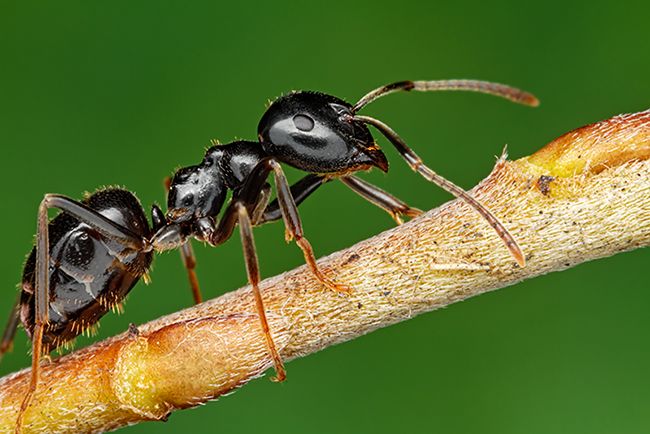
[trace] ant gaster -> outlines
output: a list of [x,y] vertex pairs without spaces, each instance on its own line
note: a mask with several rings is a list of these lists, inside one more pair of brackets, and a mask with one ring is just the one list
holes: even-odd
[[[326,286],[337,291],[348,292],[349,288],[328,278],[318,268],[311,245],[304,235],[296,206],[326,181],[338,179],[364,198],[385,210],[400,224],[402,216],[416,217],[420,212],[380,189],[351,174],[376,167],[387,173],[388,161],[369,131],[368,125],[373,126],[391,142],[414,171],[470,204],[495,230],[520,266],[525,264],[524,256],[513,237],[492,213],[462,189],[433,172],[422,161],[392,129],[377,119],[356,114],[360,109],[381,96],[397,91],[467,90],[497,95],[519,103],[535,106],[539,102],[531,94],[500,84],[469,80],[407,81],[394,83],[374,90],[352,105],[336,97],[317,92],[295,92],[277,99],[265,112],[258,126],[258,142],[238,141],[209,148],[201,164],[179,169],[169,183],[166,215],[157,205],[152,207],[152,229],[147,223],[144,211],[134,195],[123,189],[102,189],[81,202],[59,195],[47,194],[39,207],[36,244],[25,264],[21,294],[12,311],[7,329],[0,344],[0,355],[10,347],[19,319],[32,339],[32,373],[30,386],[19,411],[16,432],[20,431],[23,417],[38,383],[40,357],[74,338],[97,322],[110,308],[118,306],[140,277],[146,277],[154,252],[179,248],[188,271],[196,302],[201,300],[194,269],[195,261],[188,240],[194,238],[214,246],[224,243],[239,224],[247,271],[268,348],[276,370],[276,382],[285,379],[284,365],[271,336],[259,287],[260,276],[252,229],[256,225],[283,218],[287,240],[295,239],[315,277]],[[287,164],[310,173],[290,188],[280,163]],[[267,181],[272,172],[275,180],[276,199],[269,205],[270,187]],[[48,222],[48,208],[57,208],[64,212]],[[229,189],[233,195],[222,215],[218,217]]]

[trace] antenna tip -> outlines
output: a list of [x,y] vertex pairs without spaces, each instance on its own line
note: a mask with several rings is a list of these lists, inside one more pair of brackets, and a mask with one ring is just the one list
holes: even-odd
[[520,268],[524,268],[526,265],[526,261],[525,257],[521,251],[517,250],[512,252],[513,256]]
[[522,101],[522,103],[527,105],[531,107],[537,107],[541,104],[540,103],[539,99],[535,96],[531,94],[526,94]]

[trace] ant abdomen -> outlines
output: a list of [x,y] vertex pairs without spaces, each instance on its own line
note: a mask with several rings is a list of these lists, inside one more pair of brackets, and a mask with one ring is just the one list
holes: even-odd
[[[110,309],[120,304],[139,279],[148,269],[152,260],[152,253],[134,251],[115,241],[111,240],[67,213],[61,213],[48,223],[50,257],[49,272],[49,288],[48,321],[43,334],[43,353],[47,353],[89,329]],[[94,193],[82,202],[91,209],[119,224],[135,234],[146,238],[150,236],[150,230],[142,206],[132,193],[119,189],[106,189]],[[36,250],[34,247],[28,257],[23,270],[20,318],[28,334],[32,336],[35,323],[35,278]]]

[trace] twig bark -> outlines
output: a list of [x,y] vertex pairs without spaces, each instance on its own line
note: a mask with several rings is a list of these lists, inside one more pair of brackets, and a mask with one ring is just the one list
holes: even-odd
[[[531,156],[512,162],[500,160],[491,174],[473,190],[473,194],[499,216],[520,243],[528,259],[527,268],[519,269],[490,227],[466,204],[454,200],[416,219],[321,260],[321,267],[355,289],[351,296],[341,296],[323,288],[304,267],[264,281],[261,285],[275,342],[286,360],[300,357],[422,313],[535,276],[650,244],[650,111],[620,116],[567,133]],[[271,366],[249,288],[244,288],[208,302],[168,316],[59,359],[44,367],[40,386],[25,419],[25,432],[101,432],[141,421],[164,419],[172,410],[194,406],[224,394],[263,374]],[[11,432],[28,379],[28,369],[0,379],[0,432]]]

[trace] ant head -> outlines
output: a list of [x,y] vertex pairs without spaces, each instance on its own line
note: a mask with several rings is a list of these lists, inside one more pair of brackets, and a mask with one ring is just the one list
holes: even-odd
[[352,105],[338,98],[321,93],[300,91],[284,96],[275,101],[264,114],[258,126],[258,137],[265,151],[279,160],[304,171],[316,173],[345,173],[377,167],[386,173],[388,169],[388,161],[376,144],[368,129],[364,124],[353,119],[354,114]]
[[167,200],[167,222],[172,223],[180,223],[197,220],[203,217],[217,215],[224,203],[227,189],[217,166],[223,152],[218,146],[208,149],[202,164],[179,169],[174,175],[170,184]]

